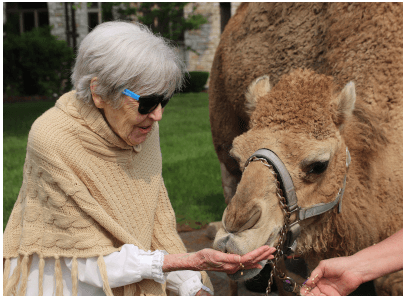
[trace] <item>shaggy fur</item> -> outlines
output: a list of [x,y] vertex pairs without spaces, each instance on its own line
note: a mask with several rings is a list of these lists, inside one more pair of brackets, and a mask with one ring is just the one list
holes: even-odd
[[290,129],[296,133],[304,133],[309,134],[316,139],[325,139],[332,135],[334,126],[332,120],[332,114],[324,112],[330,102],[327,100],[321,102],[320,97],[330,97],[332,89],[332,78],[324,76],[317,76],[308,71],[297,71],[296,75],[284,75],[276,86],[272,88],[271,95],[260,99],[251,118],[250,125],[250,129],[259,129],[268,128],[274,131],[279,130]]
[[[340,215],[335,210],[303,223],[298,252],[305,254],[311,269],[323,258],[352,254],[387,237],[402,227],[402,3],[243,3],[226,27],[217,50],[212,68],[209,95],[210,118],[214,145],[221,165],[225,200],[229,205],[223,217],[227,230],[221,230],[214,245],[223,248],[222,239],[241,225],[260,227],[266,227],[259,215],[238,206],[249,203],[258,208],[262,216],[281,216],[265,208],[265,202],[271,210],[277,204],[276,197],[270,197],[275,190],[263,175],[265,170],[248,168],[242,176],[242,167],[249,156],[259,148],[271,148],[283,160],[293,179],[300,206],[307,207],[320,202],[328,202],[334,199],[342,183],[345,172],[345,147],[349,149],[352,160],[347,176],[346,190],[343,199],[343,211]],[[245,252],[267,240],[261,235],[251,235],[249,229],[239,233],[240,241],[246,240],[251,248],[235,240],[234,252]],[[402,295],[401,272],[381,281],[377,289],[384,292],[391,285],[393,295]],[[320,176],[307,173],[307,163],[329,160],[328,170]],[[267,238],[282,222],[278,221],[268,227]],[[263,184],[263,191],[249,189],[255,181]]]

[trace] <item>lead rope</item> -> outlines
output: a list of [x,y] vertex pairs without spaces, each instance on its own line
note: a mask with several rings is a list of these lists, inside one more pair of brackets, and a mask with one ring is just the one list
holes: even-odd
[[283,249],[287,236],[288,225],[290,224],[290,219],[291,213],[289,210],[281,188],[280,187],[280,183],[277,178],[277,174],[275,173],[273,167],[265,159],[261,158],[254,157],[249,161],[259,161],[270,169],[270,170],[275,177],[276,189],[279,200],[280,206],[283,212],[284,224],[280,232],[279,240],[276,247],[276,251],[274,254],[274,258],[268,261],[272,268],[266,291],[266,296],[269,296],[271,292],[271,286],[273,283],[273,276],[278,277],[283,283],[285,290],[299,295],[300,286],[296,282],[277,267],[277,265],[284,257]]

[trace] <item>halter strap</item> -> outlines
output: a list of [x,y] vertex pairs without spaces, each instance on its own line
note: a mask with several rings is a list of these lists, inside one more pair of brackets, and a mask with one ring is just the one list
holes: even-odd
[[289,173],[286,168],[284,164],[276,154],[272,151],[265,148],[263,148],[256,151],[246,162],[245,167],[255,158],[262,158],[266,160],[273,168],[276,172],[278,181],[280,182],[283,193],[287,200],[287,205],[290,211],[292,211],[298,207],[297,203],[297,199],[293,182]]

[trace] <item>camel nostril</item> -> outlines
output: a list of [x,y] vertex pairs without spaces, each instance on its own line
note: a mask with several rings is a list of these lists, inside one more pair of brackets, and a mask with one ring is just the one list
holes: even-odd
[[[253,214],[241,211],[233,213],[236,215],[232,216],[230,215],[226,221],[225,225],[226,230],[230,233],[235,233],[250,229],[251,228],[257,223],[260,218],[261,214],[261,210],[257,208]],[[251,217],[248,220],[247,217]]]
[[256,225],[258,221],[260,218],[261,214],[261,210],[257,210],[250,218],[240,229],[240,231],[243,231],[251,228],[255,225]]

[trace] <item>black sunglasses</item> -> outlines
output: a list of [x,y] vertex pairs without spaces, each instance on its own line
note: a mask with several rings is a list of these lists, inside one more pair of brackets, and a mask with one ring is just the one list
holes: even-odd
[[138,95],[127,89],[126,88],[123,92],[123,94],[124,94],[131,97],[137,101],[139,102],[138,112],[143,115],[148,114],[152,112],[157,108],[160,103],[163,109],[167,104],[169,102],[170,98],[165,98],[164,95],[152,95],[144,96],[142,97]]

